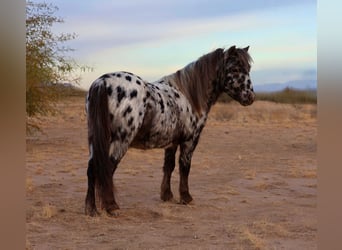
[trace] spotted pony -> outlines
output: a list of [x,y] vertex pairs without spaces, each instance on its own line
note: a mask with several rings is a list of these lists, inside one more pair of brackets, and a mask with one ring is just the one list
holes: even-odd
[[163,169],[164,175],[162,180],[160,197],[164,202],[173,199],[170,182],[171,176],[175,166],[175,154],[179,145],[180,150],[179,161],[180,183],[179,182],[180,202],[186,205],[193,200],[189,192],[188,181],[192,156],[198,142],[202,130],[205,125],[211,106],[216,102],[220,94],[224,92],[244,106],[252,104],[255,96],[249,74],[252,60],[248,52],[248,47],[242,49],[233,46],[226,50],[219,48],[212,52],[205,55],[174,73],[166,76],[155,82],[147,82],[138,76],[131,73],[122,71],[103,75],[93,82],[87,95],[86,106],[88,126],[88,139],[90,155],[87,172],[88,180],[88,188],[85,203],[85,214],[93,216],[98,214],[95,201],[95,192],[99,196],[102,208],[110,215],[115,215],[114,211],[119,208],[115,200],[113,185],[113,175],[120,161],[130,147],[142,149],[164,148],[165,152]]

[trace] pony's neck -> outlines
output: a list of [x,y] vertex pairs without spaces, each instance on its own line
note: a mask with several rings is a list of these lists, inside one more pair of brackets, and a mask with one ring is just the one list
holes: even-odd
[[218,84],[218,71],[220,66],[223,59],[223,49],[216,49],[216,50],[199,58],[198,60],[188,65],[182,69],[171,75],[172,81],[179,90],[184,94],[199,117],[207,115],[212,105],[216,102],[219,95]]

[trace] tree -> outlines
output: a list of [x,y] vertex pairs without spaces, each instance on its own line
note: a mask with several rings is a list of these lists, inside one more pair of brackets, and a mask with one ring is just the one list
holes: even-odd
[[76,33],[54,35],[51,29],[54,24],[65,22],[60,18],[55,16],[55,12],[59,9],[52,4],[44,3],[35,3],[28,1],[26,7],[26,113],[28,117],[40,115],[45,115],[55,112],[54,105],[59,96],[56,87],[59,83],[66,81],[76,83],[80,81],[79,73],[89,68],[77,64],[75,60],[67,56],[68,51],[69,52],[74,50],[64,45],[68,41],[76,38]]

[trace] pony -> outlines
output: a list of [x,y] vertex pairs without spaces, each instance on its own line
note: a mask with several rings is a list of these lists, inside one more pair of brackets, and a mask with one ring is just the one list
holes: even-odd
[[211,107],[224,92],[244,106],[251,105],[255,99],[255,95],[249,75],[252,59],[248,52],[249,46],[245,48],[237,48],[232,45],[229,49],[219,48],[203,56],[181,69],[154,82],[149,82],[134,74],[124,71],[105,74],[94,81],[90,87],[86,99],[86,107],[88,131],[89,159],[87,172],[88,186],[85,202],[85,214],[92,216],[99,214],[95,201],[95,190],[100,200],[101,208],[111,216],[119,207],[115,200],[113,180],[114,173],[120,161],[130,147],[142,149],[163,148],[164,152],[163,176],[160,195],[161,200],[168,201],[173,198],[170,181],[172,173],[175,167],[175,156],[178,146],[180,151],[179,158],[179,164],[180,180],[179,184],[180,204],[189,204],[193,199],[189,192],[188,179],[190,171],[192,156],[200,137],[201,132],[205,125]]

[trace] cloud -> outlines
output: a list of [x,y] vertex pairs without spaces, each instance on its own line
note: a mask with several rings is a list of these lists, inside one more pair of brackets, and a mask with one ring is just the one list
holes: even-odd
[[[261,26],[265,27],[270,24],[259,16],[252,13],[242,15],[226,16],[206,18],[197,19],[179,20],[165,21],[161,23],[152,23],[141,26],[136,23],[129,23],[122,25],[119,23],[107,23],[102,20],[91,20],[87,19],[81,20],[77,19],[69,21],[67,30],[71,32],[75,31],[78,35],[77,41],[71,44],[77,46],[77,50],[85,50],[89,53],[106,53],[106,50],[118,49],[136,46],[157,45],[174,40],[182,40],[200,38],[206,35],[211,36],[216,33],[224,34],[228,36],[235,33],[248,32]],[[66,30],[63,26],[64,32]]]
[[299,1],[295,0],[283,1],[264,0],[258,1],[241,0],[237,2],[228,0],[215,0],[211,1],[201,0],[193,0],[155,1],[151,0],[131,1],[74,1],[54,0],[65,19],[65,24],[59,25],[55,28],[56,32],[77,32],[78,38],[70,43],[70,47],[76,49],[76,58],[95,67],[95,71],[85,75],[85,82],[89,82],[102,73],[107,71],[124,69],[140,74],[150,80],[174,71],[216,47],[229,46],[235,44],[239,46],[251,45],[251,52],[254,62],[252,69],[256,72],[257,79],[263,82],[272,82],[274,78],[298,77],[303,69],[315,68],[316,62],[316,32],[315,21],[316,1],[308,0]]

